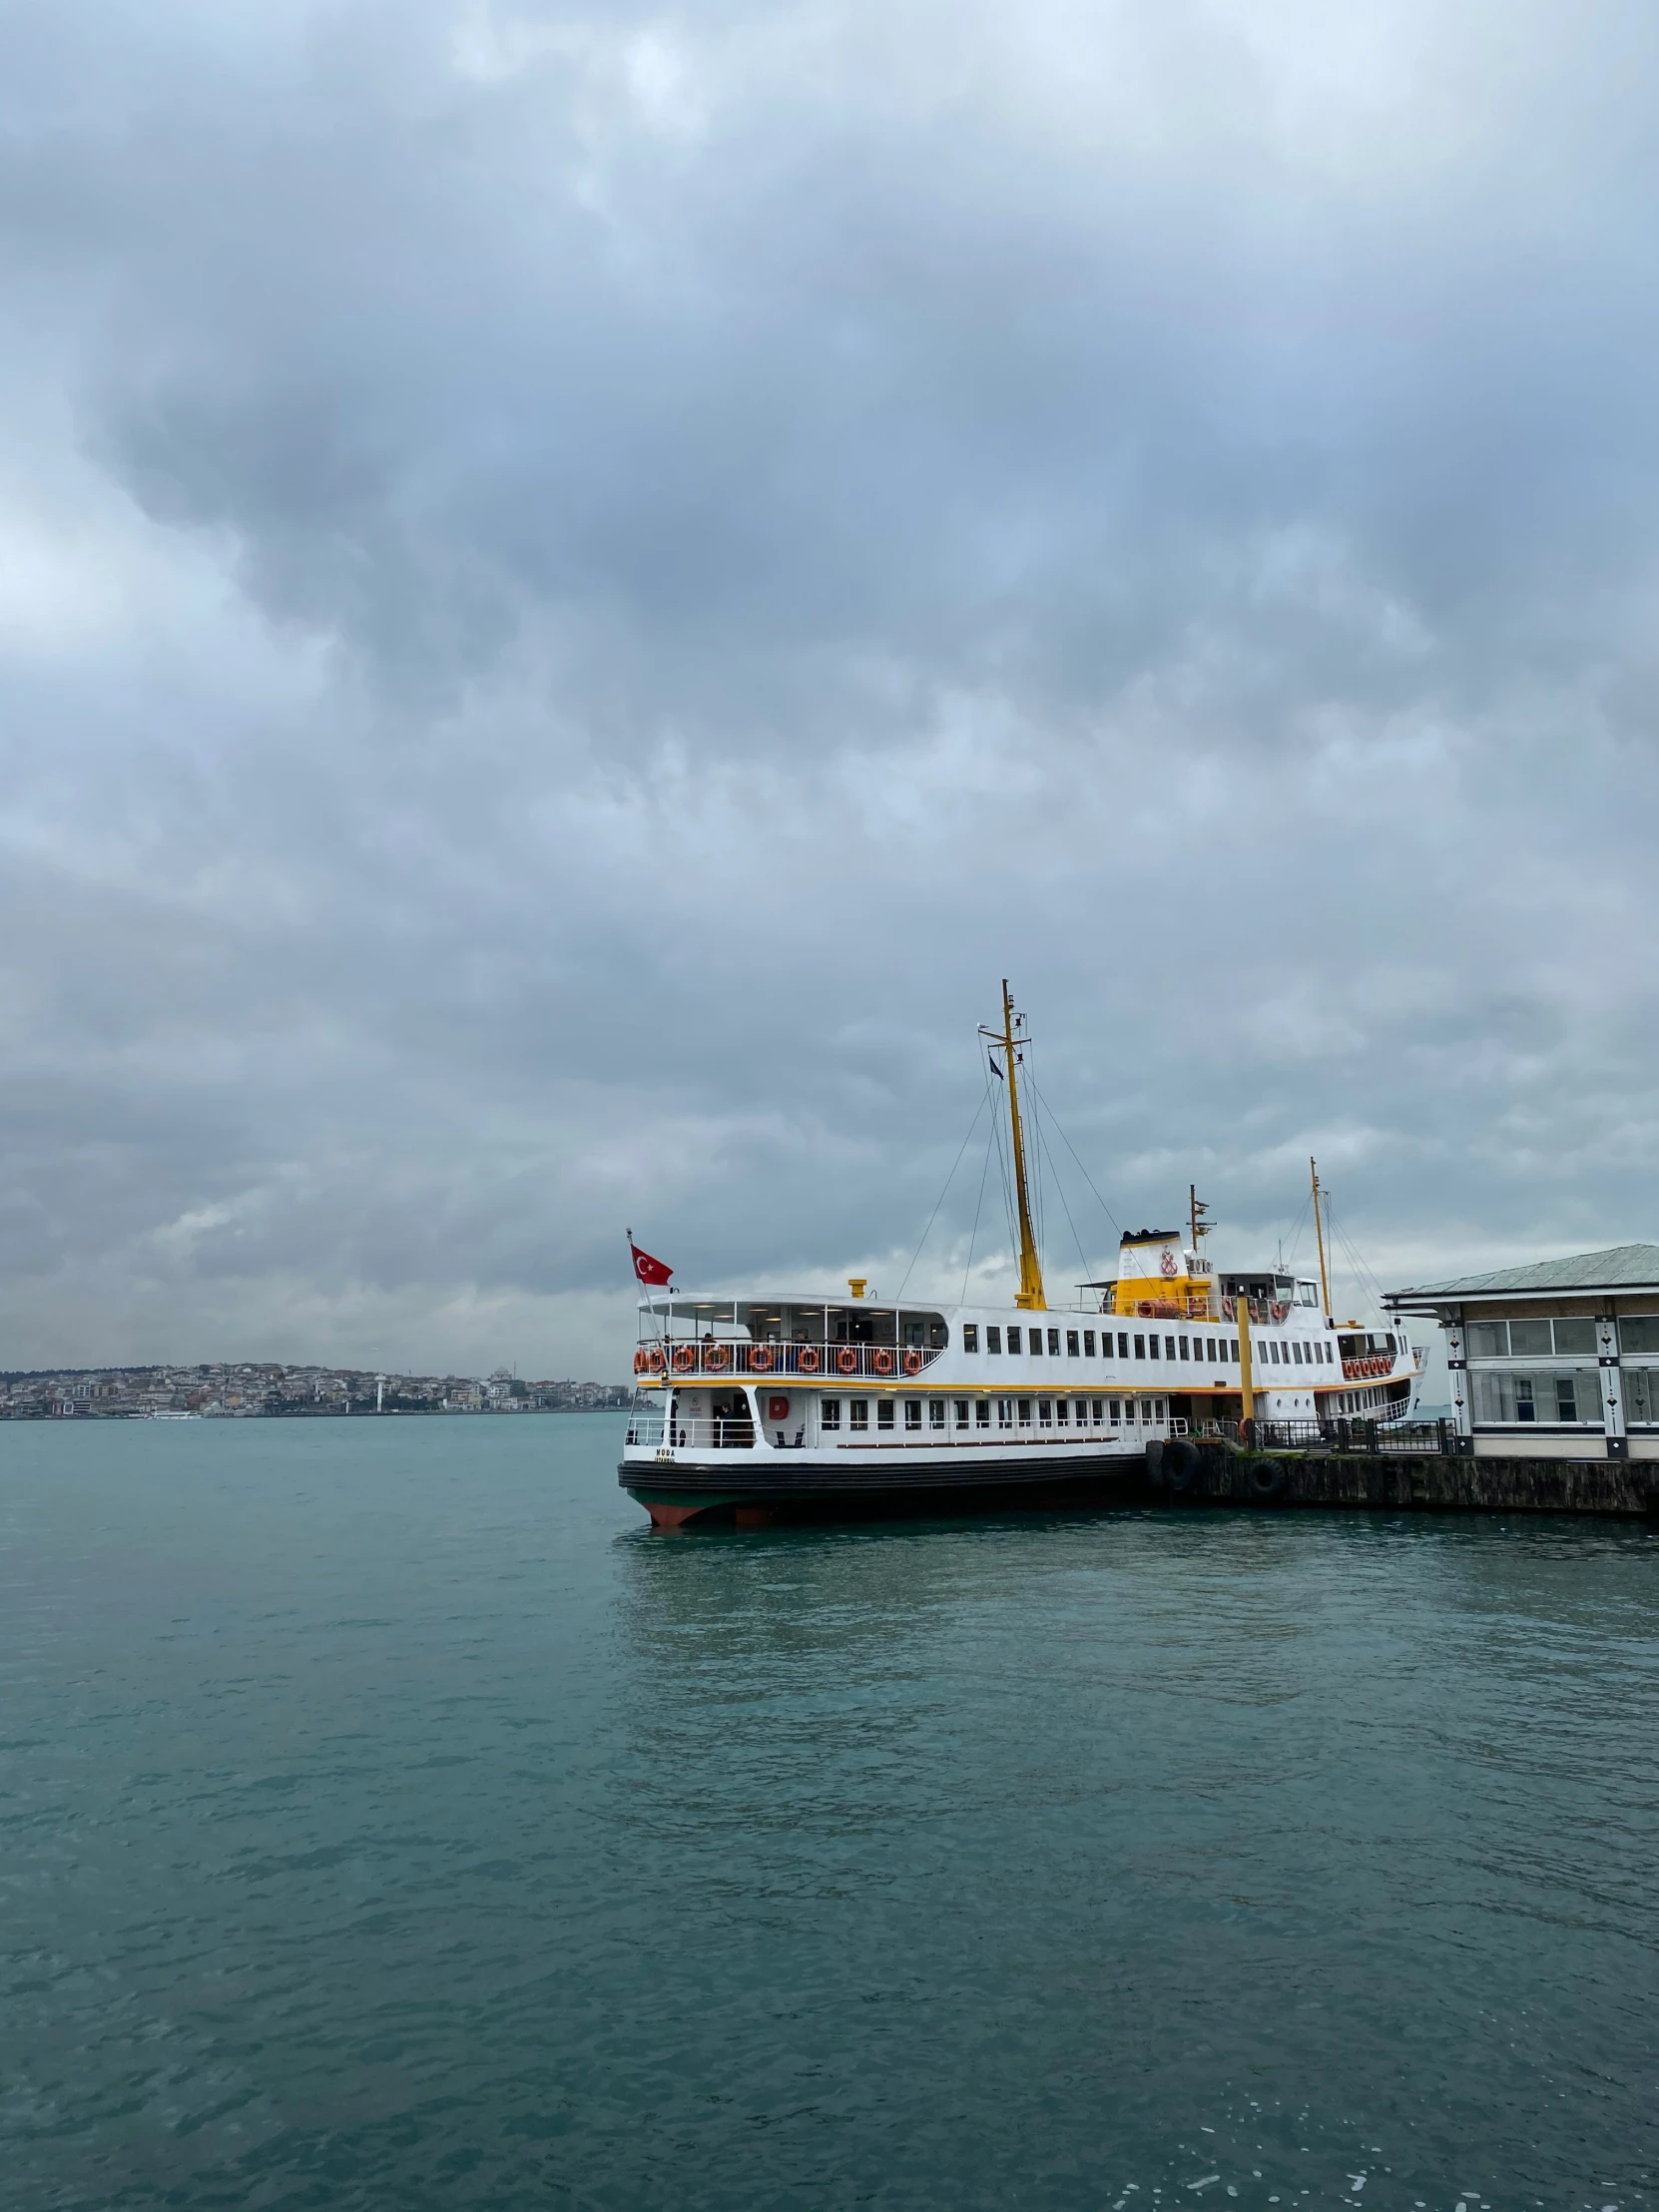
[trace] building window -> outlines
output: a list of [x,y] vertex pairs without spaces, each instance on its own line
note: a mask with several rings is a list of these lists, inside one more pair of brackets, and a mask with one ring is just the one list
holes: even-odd
[[884,1397],[877,1401],[877,1426],[881,1429],[892,1429],[895,1425],[894,1401],[890,1398]]
[[1650,1354],[1659,1353],[1659,1316],[1623,1317],[1618,1324],[1620,1350],[1627,1353]]
[[1548,1359],[1552,1356],[1592,1356],[1598,1351],[1595,1321],[1582,1317],[1563,1317],[1554,1319],[1520,1319],[1470,1324],[1467,1331],[1468,1356],[1475,1359],[1500,1358]]
[[1037,1414],[1038,1424],[1042,1426],[1052,1425],[1052,1405],[1050,1399],[1042,1398],[1037,1401]]
[[1097,1397],[1092,1400],[1092,1425],[1098,1427],[1103,1425],[1103,1400]]
[[978,1325],[969,1324],[962,1327],[962,1349],[965,1354],[978,1354]]
[[1056,1425],[1069,1425],[1069,1402],[1063,1398],[1055,1400],[1054,1412]]
[[1066,1356],[1072,1358],[1081,1357],[1079,1332],[1069,1330],[1066,1334]]
[[981,1398],[975,1401],[975,1424],[981,1428],[988,1428],[990,1424],[991,1413],[990,1400]]
[[1476,1421],[1485,1424],[1530,1423],[1599,1423],[1601,1413],[1598,1374],[1520,1375],[1500,1370],[1472,1372],[1473,1408]]
[[1002,1350],[1000,1328],[994,1325],[986,1327],[986,1350],[988,1355],[1000,1355]]
[[1190,1356],[1190,1341],[1185,1335],[1178,1340],[1179,1350],[1179,1356],[1182,1361],[1187,1361]]
[[1129,1356],[1129,1333],[1118,1333],[1118,1357],[1126,1360]]
[[1236,1339],[1229,1339],[1230,1351],[1229,1365],[1238,1366],[1242,1364],[1242,1358],[1240,1340]]
[[1013,1424],[1013,1400],[1006,1398],[998,1398],[996,1402],[997,1410],[997,1425],[999,1429],[1010,1429]]
[[1153,1360],[1157,1360],[1160,1356],[1160,1342],[1158,1337],[1154,1335],[1148,1338],[1149,1357]]
[[1096,1358],[1096,1341],[1095,1332],[1086,1330],[1083,1334],[1084,1358],[1092,1359]]
[[1138,1333],[1134,1339],[1134,1355],[1137,1360],[1144,1359],[1145,1355],[1145,1339]]
[[841,1401],[834,1397],[826,1397],[821,1402],[820,1416],[822,1428],[828,1430],[838,1430],[840,1426],[841,1412]]
[[1032,1423],[1032,1400],[1028,1398],[1021,1398],[1017,1401],[1018,1409],[1018,1426],[1023,1427],[1030,1427]]
[[1108,1401],[1109,1407],[1109,1418],[1110,1424],[1115,1426],[1120,1424],[1121,1402],[1118,1398],[1114,1397]]
[[[1060,1353],[1060,1334],[1057,1328],[1047,1330],[1048,1352],[1051,1357],[1058,1357]],[[1070,1349],[1075,1354],[1075,1337],[1074,1334]]]
[[848,1413],[849,1427],[854,1430],[866,1430],[868,1426],[868,1401],[861,1399],[848,1400]]
[[1016,1326],[1009,1326],[1006,1331],[1007,1352],[1011,1356],[1018,1355],[1021,1350],[1021,1329]]
[[1166,1358],[1172,1362],[1176,1360],[1175,1339],[1171,1336],[1164,1339]]
[[953,1400],[954,1426],[958,1429],[966,1429],[970,1422],[970,1400]]
[[1295,1364],[1304,1364],[1304,1358],[1303,1347],[1299,1341],[1293,1340],[1292,1345],[1293,1360]]
[[906,1400],[904,1406],[904,1425],[907,1430],[919,1431],[922,1425],[922,1406],[920,1400]]
[[941,1430],[946,1426],[946,1409],[945,1402],[942,1398],[928,1401],[928,1418],[930,1428]]
[[1621,1374],[1627,1421],[1639,1424],[1648,1424],[1659,1421],[1659,1372],[1642,1369],[1627,1369]]

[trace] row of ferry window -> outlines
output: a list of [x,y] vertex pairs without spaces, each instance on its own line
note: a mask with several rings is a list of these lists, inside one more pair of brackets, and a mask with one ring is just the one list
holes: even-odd
[[[1467,1328],[1468,1354],[1473,1358],[1508,1357],[1534,1358],[1555,1355],[1592,1355],[1598,1351],[1595,1321],[1580,1318],[1533,1319],[1472,1323]],[[1659,1316],[1623,1317],[1618,1322],[1619,1345],[1622,1353],[1659,1354]]]
[[[1116,1337],[1117,1357],[1233,1365],[1240,1365],[1239,1339],[1119,1332]],[[1041,1357],[1045,1347],[1049,1357],[1061,1357],[1061,1330],[1052,1328],[988,1325],[984,1329],[986,1355],[1001,1355],[1005,1334],[1007,1354],[1020,1355],[1022,1334],[1029,1357]],[[1256,1359],[1262,1364],[1335,1365],[1335,1356],[1328,1341],[1259,1337],[1255,1342]],[[1065,1331],[1065,1356],[1096,1358],[1096,1331]],[[964,1324],[962,1331],[963,1354],[978,1354],[980,1325]],[[1100,1332],[1100,1357],[1113,1357],[1113,1332]]]
[[[1136,1398],[1098,1397],[1088,1398],[908,1399],[902,1401],[904,1430],[917,1433],[925,1427],[933,1431],[1044,1426],[1098,1427],[1164,1419],[1164,1398],[1148,1397]],[[823,1430],[840,1430],[844,1402],[847,1428],[853,1431],[869,1430],[871,1399],[828,1396],[821,1400],[820,1417]],[[897,1426],[895,1400],[885,1397],[874,1400],[876,1429],[891,1430]]]

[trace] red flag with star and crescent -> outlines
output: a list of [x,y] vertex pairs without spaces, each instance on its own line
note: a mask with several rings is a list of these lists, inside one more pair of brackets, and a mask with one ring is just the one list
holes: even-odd
[[629,1239],[634,1268],[637,1278],[641,1284],[650,1287],[663,1287],[668,1285],[674,1270],[642,1250],[634,1243],[630,1232]]

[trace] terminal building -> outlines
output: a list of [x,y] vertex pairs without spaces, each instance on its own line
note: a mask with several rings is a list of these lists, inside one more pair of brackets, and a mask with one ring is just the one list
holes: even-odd
[[1433,1318],[1443,1332],[1458,1449],[1480,1456],[1659,1458],[1659,1244],[1635,1244],[1392,1292],[1382,1302],[1393,1312]]

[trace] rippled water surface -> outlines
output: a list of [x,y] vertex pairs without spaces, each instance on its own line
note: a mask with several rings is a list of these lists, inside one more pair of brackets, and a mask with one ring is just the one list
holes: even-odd
[[0,1430],[0,2205],[42,2207],[1641,2207],[1659,2169],[1655,1987],[1659,1541],[1636,1525],[1189,1511],[654,1537],[614,1484],[615,1420],[611,1418],[11,1425]]

